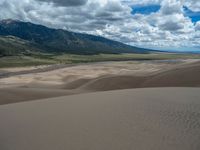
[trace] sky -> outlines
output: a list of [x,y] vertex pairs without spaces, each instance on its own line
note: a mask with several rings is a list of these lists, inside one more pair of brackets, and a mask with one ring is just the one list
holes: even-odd
[[148,48],[165,50],[200,51],[200,0],[19,0],[0,0],[0,19],[15,19],[44,25],[49,27],[65,29],[71,31],[84,33],[102,36],[111,39],[135,46]]

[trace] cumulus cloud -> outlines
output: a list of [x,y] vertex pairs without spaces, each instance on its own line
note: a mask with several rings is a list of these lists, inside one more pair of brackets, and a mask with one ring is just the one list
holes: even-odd
[[200,1],[198,0],[185,0],[185,5],[191,10],[195,12],[199,12],[200,10]]
[[[12,18],[44,25],[49,27],[66,29],[72,31],[93,34],[102,36],[136,46],[147,47],[178,47],[189,46],[193,47],[200,44],[200,40],[197,40],[200,34],[200,22],[193,23],[189,17],[185,16],[183,6],[186,6],[193,11],[197,11],[200,7],[196,7],[199,3],[195,0],[21,0],[20,2],[17,0],[0,0],[0,19]],[[149,14],[131,14],[134,5],[138,5],[147,7],[152,4],[161,5],[160,10]]]
[[183,6],[181,2],[182,1],[172,0],[165,0],[160,4],[162,5],[161,10],[161,12],[165,15],[175,14],[179,14],[182,13],[182,6]]
[[152,5],[159,4],[164,0],[122,0],[122,2],[130,5]]
[[200,31],[200,21],[198,21],[195,26],[195,30]]
[[79,6],[83,5],[87,3],[87,0],[36,0],[38,1],[50,3],[53,3],[59,6]]

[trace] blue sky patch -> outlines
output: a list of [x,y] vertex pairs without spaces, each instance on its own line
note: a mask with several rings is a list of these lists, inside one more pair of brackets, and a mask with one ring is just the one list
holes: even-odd
[[183,9],[184,7],[184,15],[190,17],[193,23],[197,23],[195,22],[200,21],[200,12],[194,12],[188,8],[184,6]]
[[132,14],[143,14],[147,15],[152,13],[155,12],[159,11],[161,7],[160,5],[145,5],[147,6],[139,5],[135,5],[133,6],[132,7]]

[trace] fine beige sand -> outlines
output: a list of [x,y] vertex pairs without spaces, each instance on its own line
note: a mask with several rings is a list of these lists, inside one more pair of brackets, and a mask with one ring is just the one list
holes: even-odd
[[37,88],[4,88],[0,90],[0,96],[1,96],[0,100],[0,104],[5,104],[21,102],[26,101],[34,100],[38,100],[46,98],[56,97],[70,95],[77,94],[73,91],[69,90],[64,90],[58,89],[60,90],[55,89],[51,89]]
[[46,66],[18,68],[8,68],[0,69],[0,150],[87,150],[187,150],[200,150],[200,64],[200,60],[167,60],[165,61],[138,61],[116,62],[107,62],[90,64]]
[[122,89],[142,88],[149,87],[200,87],[200,60],[188,60],[148,61],[138,61],[116,62],[108,62],[88,64],[83,64],[71,66],[67,66],[63,65],[59,66],[46,66],[23,68],[9,68],[0,69],[0,94],[1,98],[0,101],[0,105],[3,104],[13,103],[25,101],[35,100],[39,100],[44,98],[48,98],[68,95],[86,93],[101,91],[115,90]]
[[46,99],[39,101],[26,102],[14,104],[4,105],[0,105],[0,149],[3,150],[135,150],[200,150],[200,88],[155,88],[147,89],[143,89],[136,89],[102,92],[61,97],[59,98]]

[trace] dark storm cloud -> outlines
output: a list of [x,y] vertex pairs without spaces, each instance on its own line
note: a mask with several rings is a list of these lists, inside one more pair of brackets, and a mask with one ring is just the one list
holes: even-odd
[[86,4],[88,0],[38,0],[36,1],[47,2],[51,3],[51,2],[59,6],[78,6],[85,5]]
[[165,22],[165,23],[160,25],[160,29],[165,30],[172,31],[176,31],[184,28],[184,25],[177,22],[169,21],[170,22]]

